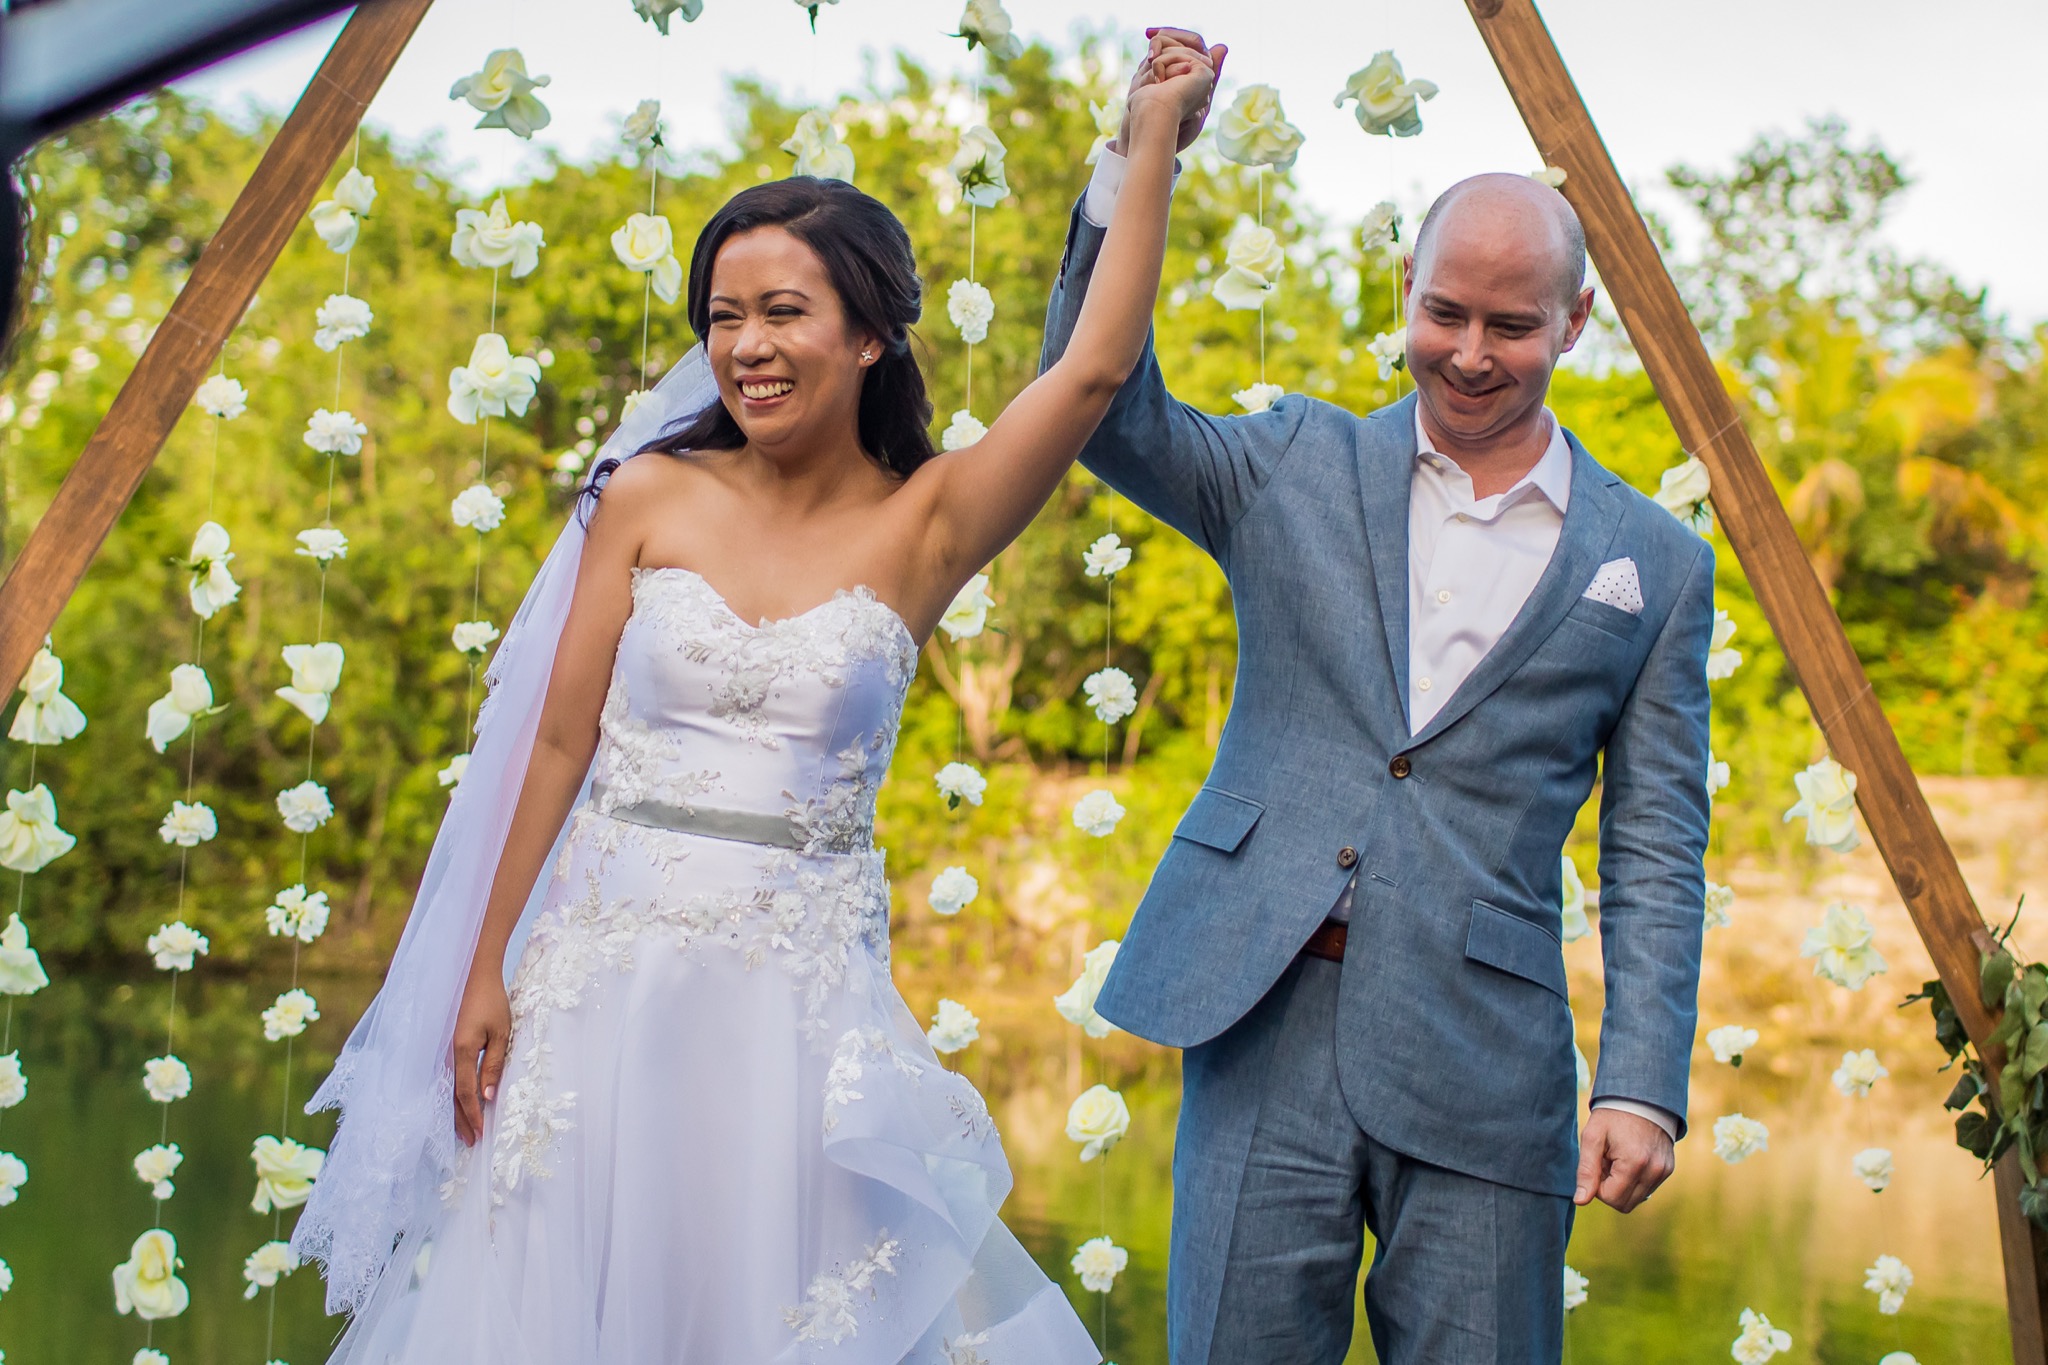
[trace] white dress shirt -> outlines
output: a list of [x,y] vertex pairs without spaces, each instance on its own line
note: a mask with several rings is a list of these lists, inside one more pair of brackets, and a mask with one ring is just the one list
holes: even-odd
[[[1419,733],[1498,642],[1526,602],[1556,549],[1570,499],[1573,456],[1558,421],[1545,409],[1551,433],[1545,451],[1527,473],[1505,492],[1475,499],[1471,479],[1457,463],[1434,448],[1417,407],[1416,416],[1417,458],[1409,502],[1409,656],[1407,708],[1411,734]],[[1082,204],[1083,217],[1098,227],[1109,223],[1127,166],[1123,157],[1105,148],[1098,159]],[[1592,1107],[1617,1109],[1650,1120],[1675,1139],[1679,1128],[1675,1117],[1660,1108],[1628,1100],[1602,1098]],[[1334,905],[1330,918],[1349,921],[1355,877]]]

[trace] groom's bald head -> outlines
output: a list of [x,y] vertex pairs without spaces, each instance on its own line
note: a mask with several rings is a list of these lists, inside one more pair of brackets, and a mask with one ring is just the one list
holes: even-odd
[[1491,172],[1461,180],[1444,191],[1430,207],[1417,233],[1412,252],[1414,275],[1424,278],[1441,239],[1509,258],[1528,268],[1548,270],[1569,305],[1584,287],[1586,264],[1584,231],[1575,212],[1559,192],[1527,176]]

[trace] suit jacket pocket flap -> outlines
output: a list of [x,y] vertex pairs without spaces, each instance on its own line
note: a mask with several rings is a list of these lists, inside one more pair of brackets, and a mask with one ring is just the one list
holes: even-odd
[[1205,787],[1200,791],[1175,830],[1175,836],[1227,853],[1234,853],[1263,814],[1264,808],[1261,804],[1212,787]]
[[1515,975],[1567,998],[1568,991],[1560,942],[1544,928],[1485,902],[1474,901],[1465,953],[1467,958]]

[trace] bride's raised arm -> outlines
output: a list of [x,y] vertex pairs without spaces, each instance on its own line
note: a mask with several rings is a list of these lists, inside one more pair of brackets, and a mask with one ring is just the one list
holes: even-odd
[[1152,81],[1129,96],[1128,170],[1071,343],[1058,361],[1017,396],[978,443],[931,459],[911,480],[926,482],[932,530],[926,541],[932,586],[945,588],[931,613],[934,618],[960,586],[1025,528],[1052,493],[1139,359],[1157,297],[1164,254],[1177,130],[1183,120],[1206,104],[1213,87],[1212,57],[1177,46],[1162,58]]

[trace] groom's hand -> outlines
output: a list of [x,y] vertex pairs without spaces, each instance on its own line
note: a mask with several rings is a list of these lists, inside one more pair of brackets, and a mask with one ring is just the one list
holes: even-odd
[[1574,1203],[1584,1207],[1596,1197],[1625,1215],[1641,1203],[1675,1170],[1674,1143],[1668,1134],[1651,1120],[1613,1108],[1594,1109],[1583,1132]]
[[[1210,49],[1198,33],[1166,26],[1147,29],[1148,48],[1133,77],[1129,89],[1130,95],[1158,80],[1155,65],[1163,61],[1169,50],[1177,47],[1189,49],[1206,59],[1211,68],[1212,80],[1209,99],[1197,110],[1182,120],[1178,130],[1176,150],[1184,152],[1198,136],[1210,111],[1228,50],[1223,43]],[[1118,137],[1110,146],[1110,150],[1122,155],[1128,145],[1130,130],[1129,115],[1127,111]]]

